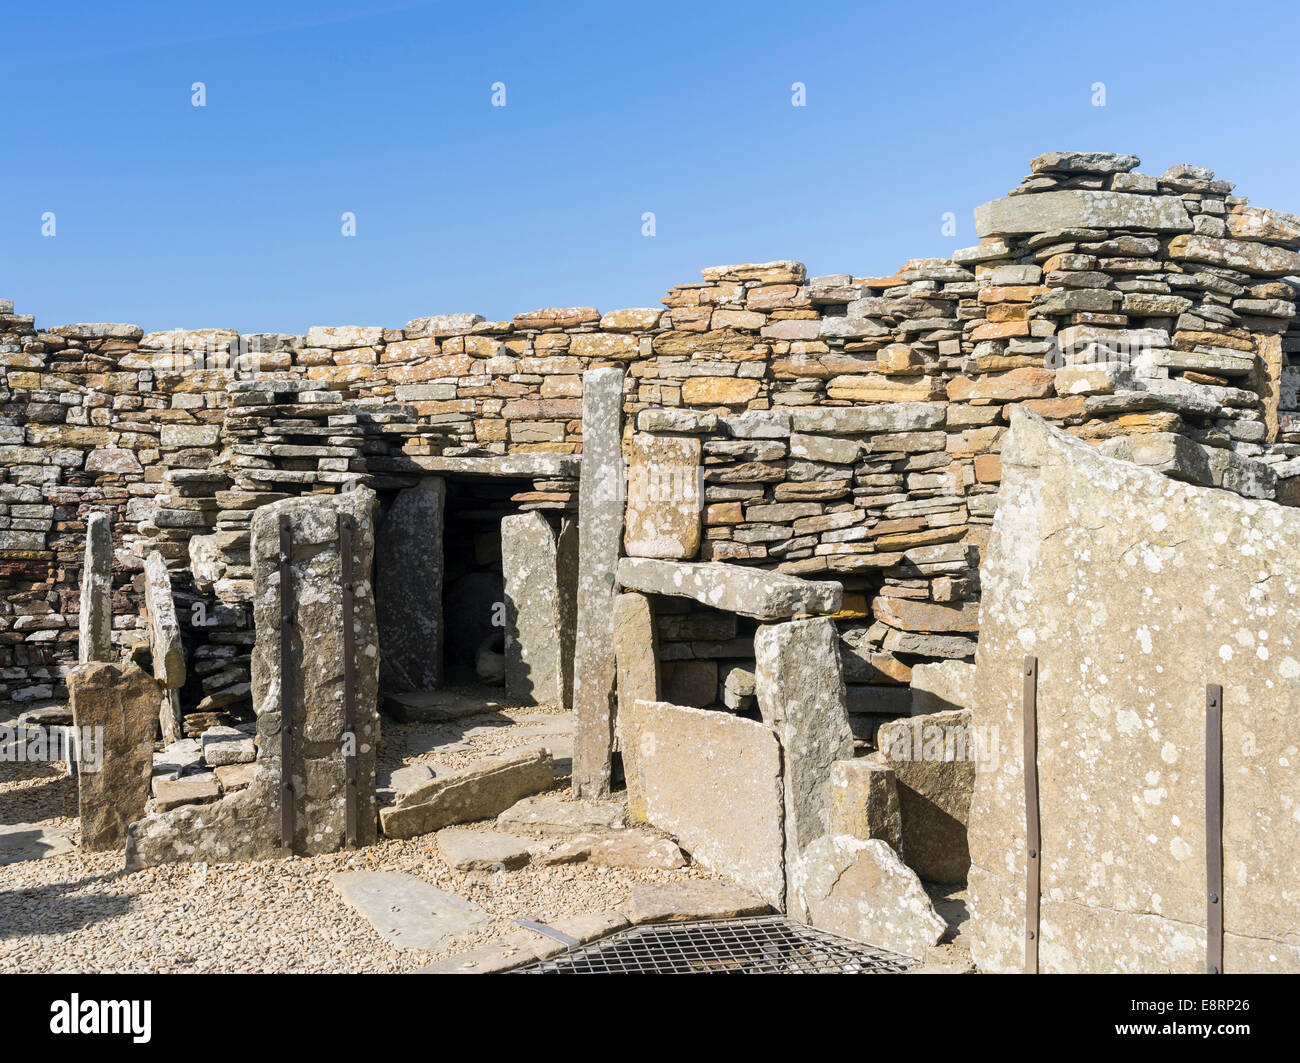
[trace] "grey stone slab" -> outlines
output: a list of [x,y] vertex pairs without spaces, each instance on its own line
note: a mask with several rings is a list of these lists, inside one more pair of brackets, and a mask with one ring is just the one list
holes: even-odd
[[811,843],[804,853],[797,870],[798,888],[810,921],[815,927],[885,948],[918,959],[940,941],[948,926],[937,913],[920,880],[887,844],[879,839],[865,840],[849,836],[825,834]]
[[622,536],[625,490],[621,444],[623,371],[616,369],[595,369],[583,373],[583,454],[581,478],[577,580],[577,620],[574,675],[574,706],[578,717],[572,785],[580,797],[603,798],[609,794],[614,730],[615,657],[613,639],[613,599],[616,593],[615,574]]
[[556,793],[527,797],[500,813],[497,818],[497,828],[514,833],[529,833],[545,835],[564,835],[600,831],[622,830],[627,824],[626,804],[621,799],[568,799],[565,795]]
[[793,410],[789,415],[794,432],[801,433],[856,436],[877,433],[918,431],[937,427],[945,422],[946,404],[926,402],[900,402],[858,407],[806,408]]
[[830,581],[811,581],[780,573],[719,562],[684,562],[639,558],[623,558],[618,563],[618,581],[627,590],[689,598],[713,608],[763,620],[781,619],[792,616],[835,612],[840,608],[843,593],[842,584]]
[[186,674],[185,657],[172,592],[171,581],[162,554],[155,550],[150,552],[145,560],[145,602],[149,620],[149,630],[154,666],[154,676],[166,689],[176,689],[184,685]]
[[636,701],[660,701],[658,636],[650,600],[646,596],[635,593],[622,593],[616,599],[614,605],[614,639],[616,656],[618,707],[617,728],[627,790],[629,822],[645,822],[644,787],[636,757],[636,744],[630,741],[624,727],[624,721]]
[[377,532],[375,552],[377,595],[376,610],[381,653],[380,680],[384,692],[432,690],[441,684],[443,655],[442,635],[443,545],[445,482],[439,477],[427,477],[415,486],[398,492]]
[[124,847],[129,824],[143,816],[149,796],[160,691],[158,683],[134,662],[117,665],[98,661],[77,666],[67,677],[74,724],[82,738],[79,745],[78,800],[81,846],[88,851],[105,851]]
[[79,663],[110,660],[112,649],[111,639],[112,601],[111,570],[113,553],[109,513],[97,512],[88,515],[80,597],[78,657]]
[[516,836],[487,831],[478,831],[453,827],[438,831],[436,835],[439,853],[449,866],[459,871],[484,870],[513,870],[528,863],[530,856],[530,844]]
[[681,922],[710,919],[734,918],[770,913],[771,906],[765,899],[748,890],[721,882],[692,880],[688,881],[646,884],[634,887],[630,897],[621,910],[628,921],[635,925],[651,923]]
[[883,724],[875,737],[883,758],[896,774],[902,822],[902,838],[900,855],[925,881],[943,883],[965,882],[970,864],[967,834],[971,797],[975,778],[977,753],[969,710],[960,709],[916,716]]
[[507,695],[528,704],[564,705],[565,691],[558,550],[554,528],[542,513],[533,511],[501,518],[501,554],[505,588],[505,685]]
[[447,939],[462,935],[491,918],[485,910],[465,899],[437,888],[416,876],[399,872],[370,871],[337,873],[330,880],[345,902],[357,910],[387,943],[400,950],[436,951]]
[[1163,232],[1190,232],[1193,228],[1191,219],[1179,198],[1170,196],[1151,196],[1128,193],[1082,190],[1056,190],[1032,194],[1011,196],[985,203],[975,209],[976,234],[980,237],[1028,234],[1075,228],[1092,229],[1133,229]]
[[784,909],[786,892],[782,760],[780,744],[769,727],[722,712],[689,708],[658,702],[638,701],[624,724],[628,744],[635,750],[647,821],[675,837],[693,860],[755,892],[778,909]]
[[789,889],[795,862],[811,841],[829,829],[829,784],[832,762],[853,757],[853,746],[834,620],[822,617],[760,626],[755,638],[755,689],[761,716],[780,741],[784,761],[785,857],[789,903],[798,901]]
[[449,770],[400,794],[397,805],[380,810],[382,829],[388,837],[409,838],[454,825],[497,816],[524,797],[550,788],[553,784],[553,764],[549,753],[540,750],[513,753],[486,759],[463,768]]
[[1001,735],[996,758],[979,757],[970,817],[972,953],[982,971],[1018,971],[1023,963],[1025,862],[1021,692],[1024,656],[1039,658],[1038,771],[1042,828],[1040,969],[1049,972],[1199,972],[1205,969],[1205,685],[1223,686],[1225,971],[1300,971],[1294,927],[1294,892],[1300,783],[1292,762],[1300,741],[1299,601],[1293,588],[1300,561],[1300,511],[1166,478],[1150,470],[1109,458],[1017,407],[1003,448],[1000,499],[983,568],[980,642],[972,710],[977,735]]

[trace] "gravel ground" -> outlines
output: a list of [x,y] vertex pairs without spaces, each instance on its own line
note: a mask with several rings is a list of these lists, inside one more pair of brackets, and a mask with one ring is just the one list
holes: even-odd
[[[124,875],[121,854],[73,854],[0,866],[0,972],[396,972],[413,970],[435,959],[484,944],[514,930],[509,920],[522,916],[542,921],[620,906],[636,884],[713,877],[696,866],[673,871],[611,869],[580,864],[465,874],[451,870],[440,858],[432,835],[409,840],[385,840],[364,850],[282,861],[224,865],[169,865]],[[328,878],[334,873],[355,870],[405,871],[481,905],[494,918],[438,952],[397,951],[386,944],[363,917],[342,901]],[[551,742],[537,731],[561,722],[558,711],[531,706],[463,719],[451,725],[399,725],[385,719],[381,769],[417,762],[455,766],[512,748]],[[76,787],[59,766],[0,764],[0,823],[31,822],[75,831]]]

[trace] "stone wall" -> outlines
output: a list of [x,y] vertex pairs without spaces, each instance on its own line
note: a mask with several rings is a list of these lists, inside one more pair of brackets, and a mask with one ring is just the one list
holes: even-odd
[[[531,483],[510,499],[515,511],[573,509],[581,438],[582,372],[612,366],[624,369],[625,450],[632,464],[627,553],[732,562],[842,582],[845,602],[838,616],[851,706],[894,716],[912,663],[973,655],[981,564],[1000,474],[998,456],[1010,406],[1023,405],[1108,450],[1178,477],[1290,502],[1300,494],[1300,404],[1289,359],[1300,347],[1293,316],[1300,220],[1252,207],[1206,170],[1177,166],[1157,178],[1135,173],[1136,157],[1048,153],[1011,195],[976,212],[980,243],[947,259],[913,260],[889,277],[807,277],[800,262],[717,267],[667,293],[662,308],[538,310],[493,323],[470,313],[417,318],[400,327],[315,327],[303,335],[240,335],[220,329],[145,334],[133,325],[82,324],[43,330],[0,303],[0,701],[11,707],[61,695],[64,672],[74,661],[85,516],[102,509],[114,517],[114,640],[125,643],[143,629],[139,580],[144,552],[156,547],[174,569],[180,614],[204,619],[185,630],[194,673],[182,699],[191,714],[247,705],[247,661],[252,642],[246,537],[253,508],[284,497],[368,483],[381,494],[487,460]],[[648,532],[639,499],[655,499],[671,525]]]

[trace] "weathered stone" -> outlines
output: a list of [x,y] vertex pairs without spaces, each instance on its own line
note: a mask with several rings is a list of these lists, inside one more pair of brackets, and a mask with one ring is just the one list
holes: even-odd
[[640,769],[636,762],[637,750],[626,731],[624,723],[634,703],[641,700],[655,702],[660,700],[658,635],[649,599],[644,594],[622,593],[614,601],[614,642],[616,655],[618,708],[617,729],[627,790],[629,823],[640,823],[646,820],[645,798]]
[[629,472],[625,541],[626,552],[633,556],[678,559],[695,557],[700,545],[702,496],[701,442],[695,437],[669,437],[638,433],[633,439]]
[[112,545],[109,513],[96,512],[88,515],[81,585],[79,620],[78,662],[83,664],[94,661],[106,662],[111,658],[112,587],[111,583]]
[[754,891],[780,910],[785,908],[783,829],[784,814],[781,747],[775,735],[764,725],[724,713],[639,700],[624,725],[628,745],[634,748],[647,821],[671,834],[694,860]]
[[441,685],[443,663],[442,602],[444,571],[443,548],[445,481],[438,477],[425,477],[415,486],[398,492],[377,531],[375,551],[377,593],[376,608],[380,648],[380,684],[385,691],[424,691]]
[[840,583],[809,581],[793,576],[718,562],[688,563],[624,557],[618,563],[618,581],[625,588],[646,593],[690,598],[712,608],[764,620],[771,620],[812,613],[832,613],[839,609],[844,594]]
[[145,560],[145,601],[149,619],[149,631],[153,660],[154,676],[165,689],[176,689],[184,686],[186,674],[185,657],[172,592],[171,582],[162,554],[156,550],[150,552]]
[[[133,824],[127,846],[128,869],[169,862],[266,859],[288,849],[308,855],[341,849],[346,839],[346,774],[343,756],[344,742],[354,742],[358,783],[358,840],[363,846],[375,840],[375,764],[378,735],[378,648],[372,573],[375,495],[366,487],[336,495],[293,498],[260,507],[253,513],[251,539],[256,639],[252,658],[252,692],[260,754],[250,785],[211,804],[189,805],[151,815]],[[290,612],[294,619],[290,658],[295,757],[291,769],[295,798],[295,836],[288,845],[280,838],[281,724],[279,525],[281,514],[288,518],[292,541]],[[343,698],[342,595],[338,529],[340,511],[351,521],[353,550],[356,730],[349,735],[344,723]]]
[[845,835],[861,839],[881,839],[897,852],[902,845],[902,824],[897,781],[893,769],[878,759],[864,758],[833,761],[829,775],[828,794],[828,834]]
[[77,781],[81,847],[88,852],[121,849],[126,842],[128,825],[143,816],[149,796],[160,687],[144,670],[132,663],[120,665],[91,661],[72,670],[67,680],[74,725],[81,737]]
[[966,832],[977,757],[969,710],[960,710],[917,716],[884,724],[877,731],[877,743],[886,764],[893,768],[897,781],[903,832],[900,853],[905,862],[925,880],[944,883],[965,882],[970,863]]
[[255,759],[256,750],[253,738],[231,727],[218,726],[207,729],[200,738],[203,758],[208,765],[212,766],[248,763]]
[[479,906],[435,887],[416,876],[401,872],[363,871],[339,873],[331,876],[331,881],[343,899],[363,916],[389,945],[400,950],[415,949],[435,952],[446,940],[466,933],[491,917]]
[[1002,734],[997,762],[980,760],[970,820],[972,952],[982,971],[1018,971],[1023,961],[1025,856],[1021,686],[1025,653],[1039,658],[1038,769],[1042,829],[1040,970],[1049,971],[1204,971],[1206,959],[1204,714],[1206,682],[1223,686],[1225,971],[1300,971],[1300,949],[1295,945],[1292,891],[1296,828],[1289,810],[1300,804],[1290,751],[1300,745],[1300,723],[1291,708],[1300,696],[1300,655],[1292,644],[1300,613],[1290,586],[1297,568],[1300,515],[1294,510],[1172,480],[1099,454],[1024,411],[1013,411],[997,514],[982,575],[984,601],[973,709],[976,732]]
[[610,834],[583,834],[570,839],[553,849],[542,858],[541,863],[551,865],[585,862],[600,866],[639,869],[672,870],[684,866],[686,861],[679,847],[670,839],[646,830],[628,830]]
[[771,907],[764,899],[746,890],[716,882],[690,880],[678,882],[645,884],[634,887],[629,899],[622,908],[622,914],[634,925],[644,924],[734,918],[768,913]]
[[380,819],[384,834],[389,837],[407,838],[436,831],[448,826],[490,818],[511,807],[523,797],[551,788],[553,784],[552,758],[545,750],[531,750],[481,760],[463,768],[450,770],[403,793],[396,804],[381,810]]
[[581,470],[577,576],[577,612],[573,688],[573,702],[577,716],[573,777],[574,790],[580,797],[601,798],[609,794],[612,763],[615,667],[612,604],[616,592],[615,575],[621,540],[625,496],[621,442],[623,372],[616,369],[596,369],[583,373],[583,453]]
[[879,595],[872,602],[873,613],[878,619],[891,626],[905,631],[942,633],[951,632],[975,632],[979,630],[979,614],[980,606],[978,602],[966,602],[947,604]]
[[985,203],[975,209],[976,232],[980,237],[1028,234],[1075,228],[1096,229],[1135,229],[1162,232],[1190,232],[1193,224],[1182,202],[1176,197],[1156,196],[1089,190],[1057,190],[1029,195],[1011,196]]
[[796,409],[790,413],[793,431],[801,433],[817,433],[855,436],[874,433],[916,431],[935,427],[944,424],[945,410],[943,404],[927,402],[896,402],[868,407],[844,407]]
[[911,670],[911,713],[915,716],[925,715],[970,707],[976,667],[972,663],[956,660],[917,664]]
[[825,617],[759,626],[755,639],[757,701],[765,723],[774,730],[780,742],[784,761],[785,855],[788,897],[794,903],[791,878],[798,856],[810,842],[829,828],[828,781],[832,763],[853,755],[853,740],[848,719],[835,622]]
[[569,799],[563,794],[544,794],[524,798],[503,811],[497,817],[497,828],[513,833],[531,833],[545,835],[564,835],[624,829],[627,822],[626,805],[620,799]]
[[505,683],[507,695],[531,703],[571,707],[570,673],[566,665],[572,653],[571,627],[566,645],[566,627],[563,621],[563,596],[572,587],[562,587],[560,562],[555,532],[543,514],[534,511],[506,516],[501,520],[501,549],[505,586],[506,623],[505,634]]
[[154,806],[157,811],[164,812],[184,805],[208,803],[218,800],[223,791],[215,774],[207,772],[175,779],[156,779],[153,784]]
[[928,948],[938,943],[947,929],[917,877],[884,841],[826,834],[810,844],[799,863],[796,876],[800,896],[812,926],[920,959]]
[[462,871],[483,870],[492,871],[517,869],[528,863],[530,856],[529,844],[516,837],[488,831],[479,831],[453,827],[439,830],[436,836],[439,852],[445,862],[454,869]]
[[1170,241],[1169,254],[1174,260],[1204,263],[1242,271],[1261,276],[1281,276],[1300,272],[1300,252],[1249,242],[1214,238],[1200,235],[1182,235]]
[[1033,173],[1082,173],[1111,174],[1131,171],[1141,163],[1137,155],[1096,152],[1063,152],[1053,151],[1041,154],[1032,160],[1030,166]]

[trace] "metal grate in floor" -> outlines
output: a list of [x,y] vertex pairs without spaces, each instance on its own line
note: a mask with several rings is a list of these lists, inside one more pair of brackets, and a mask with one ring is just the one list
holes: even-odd
[[903,956],[793,922],[779,915],[749,918],[637,926],[522,967],[511,973],[544,974],[618,974],[622,973],[689,974],[718,973],[735,974],[905,973],[914,963]]

